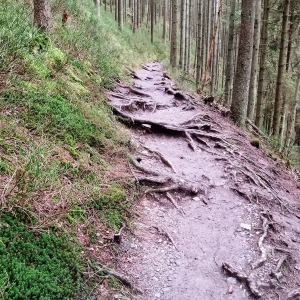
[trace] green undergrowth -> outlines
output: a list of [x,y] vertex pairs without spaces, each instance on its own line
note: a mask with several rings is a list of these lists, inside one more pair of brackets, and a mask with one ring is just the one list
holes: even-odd
[[[93,1],[51,0],[52,18],[52,29],[48,34],[33,27],[32,1],[0,1],[0,184],[1,189],[0,234],[0,299],[73,299],[83,292],[92,297],[91,292],[99,284],[95,280],[89,281],[84,279],[83,273],[89,254],[80,257],[80,253],[87,253],[88,246],[101,252],[104,244],[99,237],[118,231],[130,217],[131,203],[135,196],[132,182],[118,170],[126,170],[129,137],[125,129],[117,123],[107,103],[105,91],[112,88],[116,79],[121,79],[132,69],[144,62],[157,59],[162,60],[168,55],[168,45],[160,40],[151,45],[148,28],[141,28],[134,36],[127,25],[121,33],[110,12],[101,11],[101,18],[97,18]],[[61,15],[63,8],[69,12],[69,20],[64,28],[61,23]],[[102,253],[94,253],[98,258]],[[94,286],[89,286],[89,282],[93,282]]]
[[0,217],[0,279],[1,299],[9,299],[13,300],[22,299],[26,300],[33,299],[70,299],[75,296],[81,283],[81,267],[78,247],[70,242],[68,236],[60,232],[35,233],[27,229],[24,224],[28,222],[28,217],[22,212],[18,212],[14,211],[14,214],[1,212]]

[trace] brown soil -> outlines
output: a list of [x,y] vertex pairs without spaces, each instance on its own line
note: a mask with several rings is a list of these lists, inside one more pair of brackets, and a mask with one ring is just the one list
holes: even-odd
[[132,232],[124,229],[117,270],[126,275],[142,293],[132,295],[131,299],[205,299],[251,299],[256,296],[265,299],[299,299],[300,259],[299,194],[299,179],[292,171],[268,157],[259,149],[252,146],[250,138],[227,119],[221,116],[220,111],[212,104],[205,105],[201,99],[178,90],[173,82],[163,72],[160,64],[154,62],[146,65],[140,70],[132,74],[134,81],[133,87],[120,84],[109,96],[110,103],[114,110],[132,130],[132,173],[137,183],[147,185],[135,209],[135,218]]

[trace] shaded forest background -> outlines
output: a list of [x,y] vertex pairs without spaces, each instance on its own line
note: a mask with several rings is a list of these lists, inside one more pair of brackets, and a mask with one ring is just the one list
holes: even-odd
[[[245,126],[246,122],[258,127],[262,136],[267,136],[275,148],[286,155],[290,153],[294,144],[300,146],[300,113],[298,109],[299,77],[299,14],[300,2],[295,0],[279,0],[248,1],[226,0],[219,1],[197,0],[154,0],[144,1],[126,0],[124,1],[95,1],[95,5],[114,14],[121,30],[125,26],[130,26],[135,33],[145,26],[149,28],[151,43],[157,43],[161,40],[170,42],[170,54],[169,61],[172,67],[176,67],[182,70],[181,80],[191,83],[200,94],[211,95],[220,103],[231,108],[234,120],[239,126]],[[245,14],[251,19],[249,23],[242,25],[242,18]],[[237,81],[248,72],[249,74],[243,83]],[[239,58],[239,54],[244,57]]]

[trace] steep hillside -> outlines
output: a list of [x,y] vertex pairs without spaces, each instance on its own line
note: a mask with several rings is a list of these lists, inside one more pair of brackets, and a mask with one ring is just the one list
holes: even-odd
[[[130,215],[130,207],[135,196],[132,182],[128,177],[127,149],[128,137],[125,129],[118,125],[106,103],[105,89],[113,87],[113,82],[122,77],[132,68],[149,59],[162,59],[167,47],[163,44],[151,45],[146,37],[148,33],[142,30],[134,37],[126,27],[121,34],[110,13],[101,12],[101,19],[97,17],[93,3],[70,1],[52,1],[52,28],[49,36],[33,27],[33,9],[31,1],[12,2],[1,0],[0,23],[0,192],[1,209],[0,230],[1,241],[0,246],[0,280],[2,299],[70,299],[76,297],[81,300],[98,293],[100,281],[104,286],[119,287],[118,281],[104,278],[96,272],[99,262],[109,263],[112,254],[105,250],[112,242],[113,237]],[[63,9],[68,10],[69,18],[65,26],[60,22]]]

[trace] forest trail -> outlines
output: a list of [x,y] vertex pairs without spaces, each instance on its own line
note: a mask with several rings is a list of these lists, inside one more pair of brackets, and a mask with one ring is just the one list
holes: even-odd
[[134,209],[135,217],[132,231],[125,231],[120,246],[121,250],[118,263],[119,271],[127,275],[142,294],[131,295],[132,299],[150,300],[155,299],[172,300],[201,299],[251,299],[256,296],[262,299],[300,299],[300,228],[299,181],[297,176],[250,144],[250,138],[227,119],[221,116],[220,111],[213,106],[205,105],[199,97],[181,92],[163,71],[160,63],[154,62],[133,73],[134,84],[130,86],[119,84],[109,95],[110,104],[114,110],[131,129],[132,166],[131,170],[136,182],[146,184],[145,191]]

